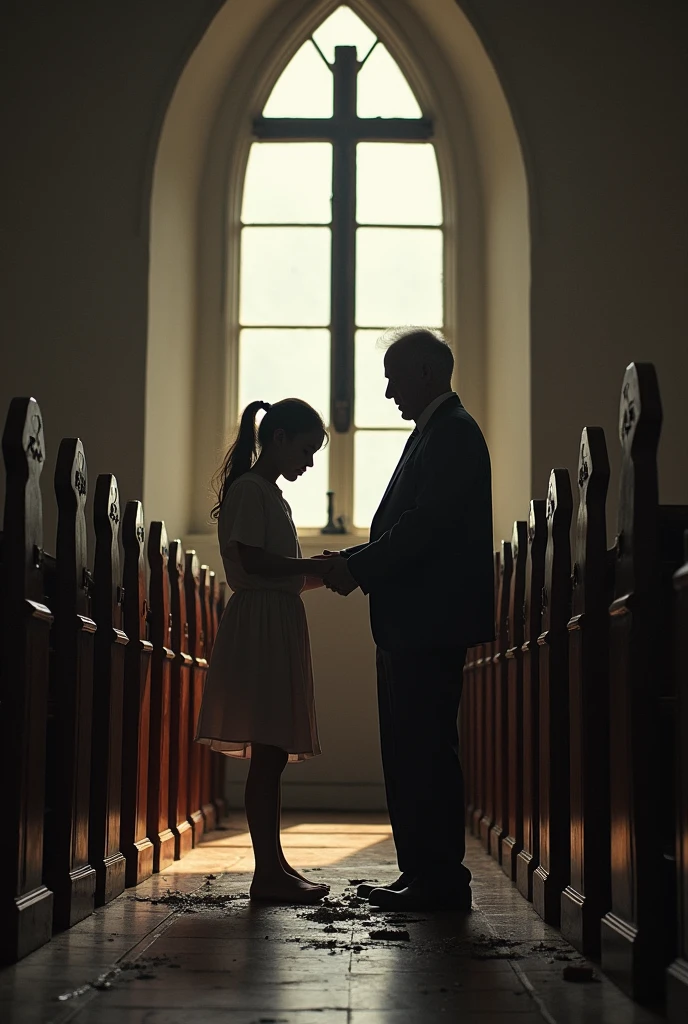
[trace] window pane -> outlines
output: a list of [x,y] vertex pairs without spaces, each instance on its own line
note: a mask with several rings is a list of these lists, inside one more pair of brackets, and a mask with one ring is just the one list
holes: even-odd
[[379,224],[442,224],[442,208],[438,168],[433,144],[424,143],[360,143],[357,148],[357,219],[360,223]]
[[[277,482],[292,510],[293,519],[297,527],[323,527],[327,521],[327,501],[326,494],[329,488],[329,450],[325,445],[314,457],[314,466],[308,469],[305,474],[293,483],[281,478]],[[325,538],[322,545],[325,546]]]
[[379,42],[358,74],[358,90],[357,111],[359,117],[393,117],[420,118],[422,113],[410,87],[397,64],[384,46]]
[[374,34],[350,8],[343,6],[337,9],[313,34],[313,38],[328,61],[334,62],[335,56],[334,50],[336,45],[356,45],[358,61],[362,61],[375,43],[376,38]]
[[265,117],[331,117],[333,112],[333,86],[332,75],[325,64],[311,41],[307,40],[294,56],[277,81],[263,111]]
[[356,431],[354,442],[355,456],[354,479],[354,527],[368,527],[372,519],[401,455],[410,431],[366,431]]
[[312,405],[328,422],[330,401],[330,332],[322,329],[283,330],[267,328],[263,329],[245,329],[240,332],[239,365],[239,411],[252,401],[261,400],[273,403],[288,397],[298,397]]
[[245,223],[329,223],[331,219],[332,163],[332,148],[330,143],[254,143],[250,151],[244,187],[242,219]]
[[356,321],[358,326],[386,326],[412,324],[441,327],[443,320],[442,285],[442,232],[438,229],[359,228],[357,232],[356,299]]
[[245,227],[242,232],[242,251],[240,305],[240,321],[241,325],[324,326],[330,323],[330,256],[331,250],[330,229],[311,227],[298,228]]
[[387,380],[384,374],[384,362],[385,348],[379,344],[382,333],[378,330],[372,331],[358,330],[355,336],[355,423],[357,427],[400,427],[404,424],[399,411],[393,400],[385,398]]

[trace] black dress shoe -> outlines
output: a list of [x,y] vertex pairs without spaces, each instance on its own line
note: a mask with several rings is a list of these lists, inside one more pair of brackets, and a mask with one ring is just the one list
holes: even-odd
[[472,897],[470,887],[457,890],[439,886],[429,887],[424,885],[413,884],[397,892],[387,888],[375,888],[368,898],[371,904],[385,910],[402,912],[409,911],[439,911],[470,912],[472,908]]
[[395,892],[399,891],[407,887],[411,882],[413,877],[407,873],[403,873],[393,882],[386,886],[380,886],[366,883],[360,884],[357,888],[357,897],[367,899],[374,890],[378,889],[382,889]]

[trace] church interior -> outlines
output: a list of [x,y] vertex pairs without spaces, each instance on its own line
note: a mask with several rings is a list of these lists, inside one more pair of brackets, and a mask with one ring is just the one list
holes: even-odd
[[[32,4],[10,0],[3,16],[3,176],[0,533],[0,769],[5,814],[0,856],[0,1019],[8,1024],[210,1024],[215,1021],[341,1024],[645,1023],[688,1021],[688,462],[683,381],[688,380],[688,135],[686,127],[688,5],[678,0],[217,0]],[[443,333],[455,356],[454,389],[485,435],[491,458],[494,535],[495,640],[467,651],[459,723],[472,913],[378,912],[356,894],[357,884],[393,878],[396,865],[380,757],[373,643],[365,594],[306,593],[322,755],[286,768],[282,789],[282,841],[294,865],[332,886],[315,907],[256,905],[247,896],[254,855],[242,806],[247,763],[193,743],[204,684],[228,590],[211,510],[211,479],[248,402],[299,396],[322,414],[330,437],[302,481],[284,484],[304,557],[362,542],[411,430],[386,398],[382,346],[389,330],[412,323]]]

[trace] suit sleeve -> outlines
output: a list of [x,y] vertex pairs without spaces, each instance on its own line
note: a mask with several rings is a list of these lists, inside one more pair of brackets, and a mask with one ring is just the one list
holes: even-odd
[[469,424],[457,419],[451,419],[434,429],[423,454],[420,483],[415,507],[404,512],[397,523],[376,540],[350,555],[347,564],[352,575],[365,593],[400,571],[408,564],[421,558],[432,544],[437,532],[459,527],[481,473],[485,471],[486,448],[482,439]]

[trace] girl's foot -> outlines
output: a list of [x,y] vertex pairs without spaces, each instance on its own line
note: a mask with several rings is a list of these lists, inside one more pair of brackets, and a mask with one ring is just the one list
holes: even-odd
[[329,884],[317,882],[308,878],[301,874],[287,862],[282,854],[280,861],[282,868],[286,873],[299,880],[313,886],[325,889],[329,894],[330,888]]
[[324,886],[310,883],[285,871],[278,871],[273,874],[261,876],[254,876],[250,889],[250,896],[251,900],[276,903],[309,904],[317,902],[327,895],[327,891]]

